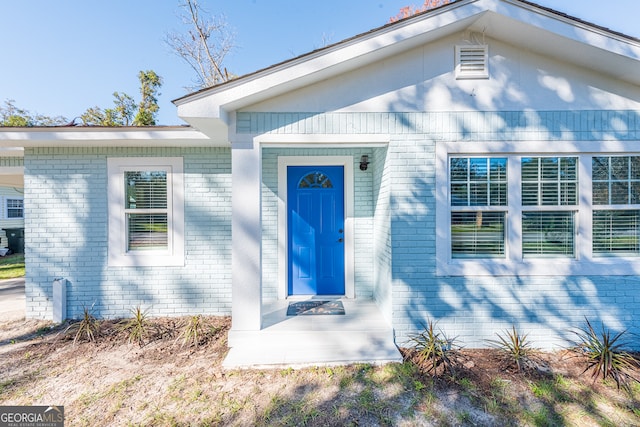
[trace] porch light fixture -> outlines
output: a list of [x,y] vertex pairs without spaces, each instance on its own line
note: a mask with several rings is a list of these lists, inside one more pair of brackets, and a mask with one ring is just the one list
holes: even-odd
[[366,171],[368,168],[369,161],[368,159],[368,155],[363,155],[361,156],[360,165],[360,170],[362,171]]

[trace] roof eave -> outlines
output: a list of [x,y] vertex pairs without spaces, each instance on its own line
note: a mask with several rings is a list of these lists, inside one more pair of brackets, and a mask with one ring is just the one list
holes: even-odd
[[[606,65],[614,61],[617,67],[615,77],[640,85],[640,74],[636,72],[640,62],[640,41],[535,4],[524,0],[460,0],[442,7],[379,28],[324,48],[222,84],[187,95],[174,101],[178,108],[178,116],[208,134],[214,134],[203,129],[205,125],[211,126],[215,132],[224,133],[230,122],[229,113],[273,97],[369,64],[387,56],[396,54],[436,39],[467,29],[471,29],[493,37],[513,42],[541,52],[547,52],[582,65],[588,65],[599,71],[611,74],[611,68]],[[585,58],[575,50],[578,46],[602,60],[584,63]],[[542,34],[564,42],[559,44],[536,43]],[[506,34],[500,26],[518,25],[518,34]],[[571,46],[569,52],[562,50],[566,46]],[[604,64],[599,70],[598,63]]]
[[213,141],[203,133],[189,127],[49,127],[0,127],[0,147],[7,148],[56,147],[193,147],[228,146],[228,142]]

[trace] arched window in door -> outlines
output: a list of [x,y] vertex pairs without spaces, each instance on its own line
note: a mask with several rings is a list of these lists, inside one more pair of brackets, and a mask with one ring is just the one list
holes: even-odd
[[333,188],[333,185],[331,181],[328,176],[320,172],[316,171],[308,174],[301,179],[298,184],[298,188],[306,188],[310,189],[319,188]]

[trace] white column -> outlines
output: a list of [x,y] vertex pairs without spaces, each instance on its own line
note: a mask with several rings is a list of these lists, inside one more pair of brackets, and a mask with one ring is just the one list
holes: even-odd
[[261,329],[261,301],[262,297],[261,268],[261,152],[259,142],[232,142],[232,331],[256,331]]

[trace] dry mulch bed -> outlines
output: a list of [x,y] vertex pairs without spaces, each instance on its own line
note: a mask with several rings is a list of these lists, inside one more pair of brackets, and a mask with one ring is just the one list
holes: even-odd
[[495,349],[462,349],[454,377],[441,374],[435,377],[411,360],[411,351],[403,349],[407,363],[379,367],[364,365],[252,371],[226,371],[220,366],[227,352],[226,339],[231,319],[224,317],[202,317],[205,327],[197,345],[186,343],[181,333],[191,318],[155,318],[143,344],[131,343],[116,321],[103,321],[97,342],[73,342],[73,336],[63,334],[66,326],[50,327],[44,322],[25,320],[0,324],[0,405],[64,404],[68,426],[155,425],[353,425],[405,425],[576,425],[640,425],[640,387],[632,386],[632,395],[618,390],[612,381],[593,380],[589,375],[581,375],[585,365],[564,351],[540,353],[540,369],[522,373],[508,366]]

